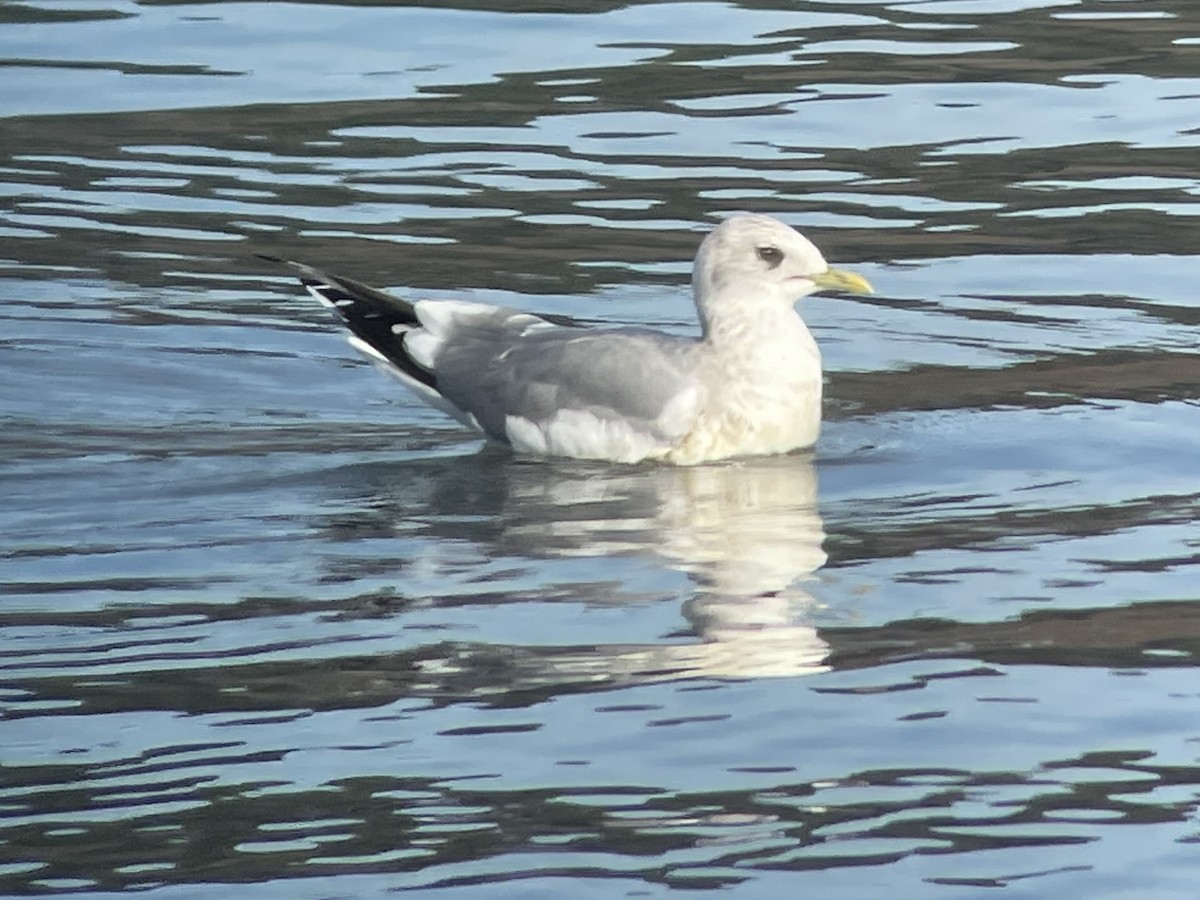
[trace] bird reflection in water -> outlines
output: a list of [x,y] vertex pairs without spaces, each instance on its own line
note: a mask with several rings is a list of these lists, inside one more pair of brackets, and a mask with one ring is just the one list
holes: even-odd
[[[565,554],[655,553],[673,568],[689,575],[694,591],[681,608],[698,641],[598,648],[596,663],[613,675],[690,674],[723,677],[788,676],[822,671],[828,647],[808,621],[817,602],[802,585],[825,563],[822,522],[817,505],[817,480],[811,456],[805,455],[682,468],[657,466],[629,470],[615,469],[576,479],[551,480],[555,506],[588,504],[606,510],[602,516],[542,522],[528,530],[531,539],[538,530]],[[623,521],[614,518],[624,507],[636,515]],[[644,502],[628,505],[628,498],[641,495]],[[616,501],[612,505],[596,501],[605,496]]]
[[[817,480],[811,454],[749,459],[691,467],[657,465],[617,466],[561,461],[511,459],[485,450],[475,456],[405,465],[408,477],[396,479],[396,467],[376,483],[372,506],[385,505],[394,515],[421,519],[421,534],[474,543],[487,559],[650,558],[687,575],[690,585],[681,612],[691,627],[687,636],[673,635],[654,643],[588,644],[583,633],[568,647],[505,648],[506,664],[522,670],[515,678],[524,684],[570,681],[636,683],[694,677],[740,678],[793,676],[824,671],[829,648],[811,621],[818,604],[805,587],[825,561],[823,526],[817,503]],[[577,585],[582,602],[611,602],[612,581]],[[443,674],[471,665],[460,646]],[[413,478],[412,465],[425,477]]]

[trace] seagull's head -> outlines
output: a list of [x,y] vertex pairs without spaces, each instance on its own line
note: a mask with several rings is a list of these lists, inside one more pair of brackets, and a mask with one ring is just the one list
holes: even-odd
[[693,272],[693,286],[698,302],[715,293],[735,292],[742,296],[772,297],[789,304],[816,291],[831,290],[865,294],[874,292],[868,281],[856,273],[830,268],[816,246],[793,228],[770,216],[744,213],[725,220],[704,239],[697,255]]

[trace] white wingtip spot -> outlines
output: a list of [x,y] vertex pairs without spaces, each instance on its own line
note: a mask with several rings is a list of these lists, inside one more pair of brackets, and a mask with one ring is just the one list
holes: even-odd
[[349,344],[357,350],[367,356],[375,360],[383,363],[394,368],[394,363],[375,348],[365,341],[356,336],[352,335],[347,337]]
[[330,308],[336,308],[335,303],[324,293],[329,290],[329,286],[313,283],[305,283],[304,285],[309,294],[317,300],[323,305]]
[[436,360],[441,348],[445,342],[441,337],[424,329],[409,330],[404,337],[404,347],[413,361],[428,371],[433,371],[436,366]]

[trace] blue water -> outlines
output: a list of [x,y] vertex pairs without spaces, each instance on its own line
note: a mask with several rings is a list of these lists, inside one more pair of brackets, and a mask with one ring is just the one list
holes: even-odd
[[[906,898],[1193,898],[1200,840],[1200,429],[1197,272],[1200,31],[1190,0],[559,4],[93,3],[49,0],[0,6],[0,894],[291,899],[381,896],[404,890],[441,898],[737,897]],[[874,298],[812,298],[801,304],[826,360],[826,427],[815,453],[681,469],[521,459],[482,443],[359,361],[324,311],[254,253],[283,254],[412,296],[472,299],[689,333],[689,258],[712,223],[738,209],[779,215],[880,289]]]

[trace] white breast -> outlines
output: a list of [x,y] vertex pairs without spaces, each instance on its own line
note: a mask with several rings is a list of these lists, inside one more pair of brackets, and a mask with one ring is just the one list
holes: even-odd
[[701,376],[707,390],[704,405],[689,434],[668,457],[673,463],[690,464],[733,456],[777,454],[812,446],[819,435],[822,407],[822,378],[820,350],[800,318],[793,314],[773,330],[734,342],[729,349],[709,355]]

